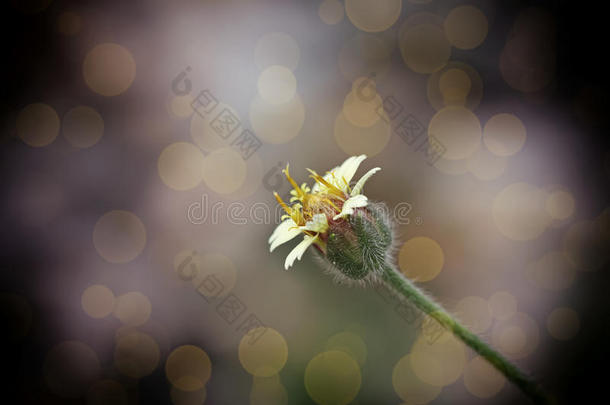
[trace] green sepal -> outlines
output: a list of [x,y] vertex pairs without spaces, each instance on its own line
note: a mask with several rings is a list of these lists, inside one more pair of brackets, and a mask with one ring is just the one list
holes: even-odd
[[327,259],[341,272],[351,280],[361,280],[372,274],[377,273],[384,267],[388,252],[392,244],[392,237],[391,226],[383,210],[385,206],[381,204],[371,203],[365,208],[357,210],[344,221],[337,224],[331,224],[327,246]]

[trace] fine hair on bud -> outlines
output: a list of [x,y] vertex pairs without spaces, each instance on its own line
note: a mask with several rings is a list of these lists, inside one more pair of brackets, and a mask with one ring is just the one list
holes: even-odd
[[385,268],[393,263],[393,254],[395,250],[395,226],[384,203],[371,202],[366,206],[355,210],[353,214],[343,220],[329,222],[328,238],[326,242],[326,255],[317,255],[325,271],[332,276],[336,282],[347,285],[364,286],[375,284],[380,278]]

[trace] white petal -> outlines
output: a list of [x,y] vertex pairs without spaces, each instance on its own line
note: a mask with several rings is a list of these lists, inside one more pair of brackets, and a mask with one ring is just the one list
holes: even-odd
[[341,189],[346,189],[360,165],[366,158],[366,155],[361,155],[359,156],[353,156],[347,159],[339,168],[335,173],[336,179],[340,184],[344,184],[344,181],[348,183]]
[[359,194],[360,194],[364,185],[369,178],[374,174],[380,170],[382,170],[378,167],[377,167],[370,170],[364,175],[362,176],[354,187],[351,193],[351,196],[355,196]]
[[312,219],[312,221],[307,221],[305,226],[300,227],[301,229],[315,232],[320,233],[325,233],[328,228],[328,224],[327,219],[325,214],[315,214]]
[[274,230],[272,234],[268,239],[268,243],[270,243],[275,239],[276,239],[277,235],[284,232],[289,228],[296,225],[292,219],[289,218],[279,224]]
[[267,242],[270,244],[270,252],[274,250],[278,246],[289,241],[300,234],[301,232],[295,223],[292,219],[287,219],[280,224],[274,231]]
[[314,243],[318,236],[313,236],[305,235],[304,239],[290,252],[285,261],[285,269],[287,270],[293,264],[296,259],[300,260],[302,256],[306,250],[310,245]]
[[[339,166],[336,167],[328,171],[323,177],[323,179],[332,184],[335,184],[334,175],[334,174],[339,168]],[[315,193],[316,192],[321,192],[326,191],[327,187],[320,183],[316,182],[315,182],[312,187],[311,191]]]
[[327,172],[323,177],[326,180],[330,182],[333,178],[333,174],[337,172],[339,170],[340,166],[337,166]]
[[363,195],[358,195],[353,197],[352,197],[345,201],[343,205],[341,213],[336,215],[333,219],[334,220],[353,214],[354,208],[363,207],[367,205],[368,201],[367,197]]

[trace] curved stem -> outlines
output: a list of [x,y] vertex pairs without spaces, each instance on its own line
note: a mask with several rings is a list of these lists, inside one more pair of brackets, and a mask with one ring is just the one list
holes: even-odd
[[434,319],[488,361],[508,379],[526,394],[535,404],[552,404],[553,402],[545,393],[540,385],[530,379],[514,365],[461,324],[440,305],[435,302],[396,269],[391,266],[386,265],[383,272],[383,280],[400,295],[412,303],[419,309]]

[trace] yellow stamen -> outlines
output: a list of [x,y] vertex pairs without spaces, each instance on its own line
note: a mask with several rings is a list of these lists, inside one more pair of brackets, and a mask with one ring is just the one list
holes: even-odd
[[335,210],[340,211],[342,211],[332,202],[333,201],[327,198],[325,198],[324,201],[326,202],[334,208]]
[[325,186],[329,189],[329,191],[341,197],[343,197],[343,192],[335,186],[333,185],[327,181],[321,176],[314,171],[310,169],[306,169],[311,173],[310,177],[311,177],[317,182]]
[[313,237],[318,235],[319,234],[308,230],[302,230],[302,232],[308,235]]
[[301,212],[301,208],[302,208],[300,204],[295,204],[292,208],[292,212],[291,217],[293,220],[297,225],[301,226],[306,222]]
[[350,189],[349,184],[343,175],[342,178],[342,179],[348,191],[348,193],[351,193],[351,187]]
[[304,193],[303,191],[289,174],[289,164],[287,164],[286,169],[283,170],[284,173],[287,179],[293,187],[296,192],[297,196],[296,195],[297,199],[302,200]]
[[275,198],[282,207],[287,213],[288,215],[292,216],[292,210],[282,199],[277,192],[274,192],[274,196]]

